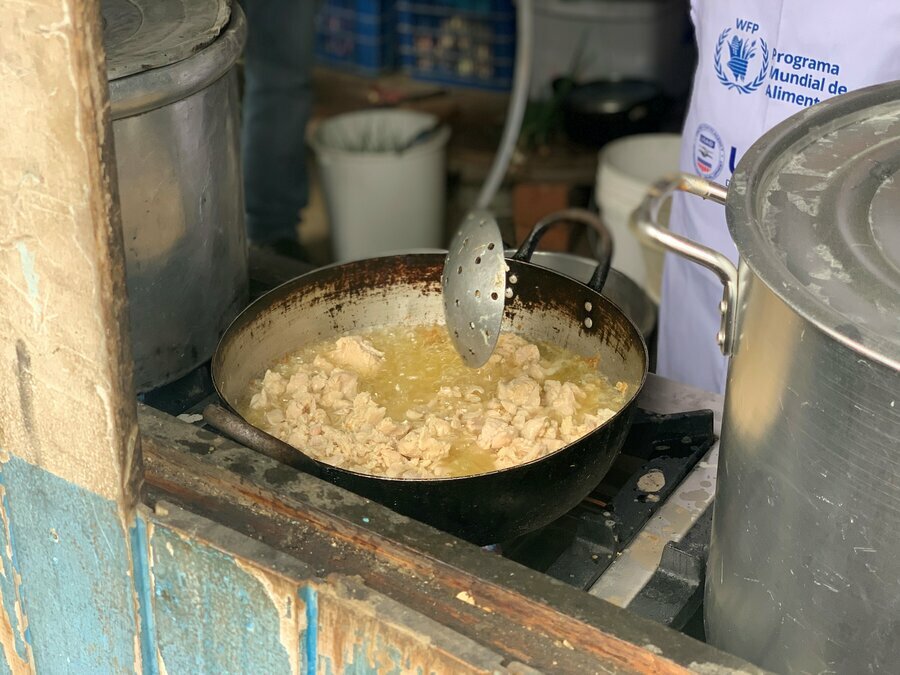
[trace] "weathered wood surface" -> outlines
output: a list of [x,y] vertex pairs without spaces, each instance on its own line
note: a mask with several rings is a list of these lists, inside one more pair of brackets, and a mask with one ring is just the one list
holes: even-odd
[[147,479],[153,497],[169,500],[218,520],[307,564],[319,577],[332,579],[359,578],[366,587],[434,620],[508,660],[546,672],[611,673],[684,673],[702,667],[713,673],[761,672],[741,661],[471,545],[451,537],[320,480],[299,473],[216,435],[142,406],[139,413],[145,448]]
[[123,261],[97,0],[19,0],[3,4],[0,14],[0,372],[0,638],[5,669],[14,672],[123,672],[140,669],[139,604],[132,581],[141,564],[132,560],[130,536],[140,472],[140,456],[127,335]]
[[[505,670],[502,657],[426,617],[368,589],[358,578],[317,578],[313,570],[295,558],[229,528],[160,502],[148,528],[149,553],[152,561],[155,627],[159,645],[159,661],[168,673],[241,672],[277,673],[404,672],[445,673],[466,671],[488,673]],[[508,664],[514,673],[534,672],[518,664]],[[198,606],[205,610],[198,618]]]
[[139,455],[126,324],[123,257],[117,201],[97,0],[23,0],[4,4],[0,17],[0,196],[0,355],[5,386],[0,387],[0,448],[104,498],[118,501],[124,513],[133,506]]

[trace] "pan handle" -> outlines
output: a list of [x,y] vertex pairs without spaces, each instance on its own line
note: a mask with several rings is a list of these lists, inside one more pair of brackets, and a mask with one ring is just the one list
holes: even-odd
[[595,214],[585,209],[571,208],[552,213],[544,217],[536,224],[512,258],[517,261],[530,262],[540,240],[551,227],[564,222],[573,222],[579,225],[592,228],[598,235],[598,255],[599,263],[586,285],[598,293],[601,292],[610,271],[613,252],[613,241],[610,233],[600,218]]
[[322,474],[317,463],[297,449],[275,437],[253,426],[221,406],[209,403],[203,411],[204,421],[216,430],[235,441],[257,452],[299,471],[318,477]]
[[677,254],[710,270],[717,276],[723,285],[723,298],[719,306],[721,317],[720,329],[717,335],[717,341],[723,354],[731,355],[734,341],[738,275],[736,267],[726,256],[717,251],[674,233],[659,224],[658,213],[664,202],[676,191],[683,191],[725,205],[727,193],[726,187],[690,174],[682,173],[662,178],[651,187],[641,204],[631,215],[631,225],[642,239],[654,247]]

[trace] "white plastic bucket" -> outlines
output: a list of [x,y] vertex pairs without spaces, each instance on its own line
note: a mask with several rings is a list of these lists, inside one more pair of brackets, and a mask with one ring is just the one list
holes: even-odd
[[445,127],[404,151],[398,152],[407,142],[435,125],[439,119],[432,115],[413,111],[391,109],[363,111],[342,114],[324,121],[311,131],[309,142],[315,153],[329,217],[333,252],[337,261],[348,261],[406,249],[443,247],[446,179],[446,145],[451,132]]
[[[653,248],[643,245],[631,230],[629,224],[630,215],[639,205],[651,185],[662,176],[678,171],[681,142],[681,135],[656,133],[630,136],[609,143],[601,150],[597,180],[596,196],[603,220],[610,229],[614,243],[613,266],[634,280],[655,302],[659,303],[662,278],[663,254]],[[666,223],[669,215],[666,210],[660,214],[660,221]]]

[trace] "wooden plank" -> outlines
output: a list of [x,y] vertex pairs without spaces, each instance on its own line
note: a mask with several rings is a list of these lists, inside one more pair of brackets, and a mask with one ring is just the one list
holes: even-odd
[[0,442],[4,455],[13,455],[117,503],[125,514],[134,504],[137,492],[134,487],[140,464],[126,325],[123,252],[111,154],[107,96],[97,0],[22,0],[4,5],[0,21],[0,257]]
[[0,574],[0,637],[6,669],[13,672],[122,672],[140,670],[139,600],[132,579],[141,576],[130,551],[141,466],[126,328],[123,259],[110,140],[98,0],[19,0],[4,4],[0,17],[0,226]]
[[502,662],[502,657],[454,633],[434,621],[366,588],[359,580],[342,577],[320,578],[305,564],[229,528],[162,502],[150,517],[149,536],[156,629],[159,639],[159,662],[161,670],[172,673],[203,672],[328,673],[411,672],[434,673],[460,672],[489,673],[508,670],[525,674],[528,668]]
[[330,484],[294,471],[209,432],[143,407],[139,412],[145,441],[147,480],[169,499],[228,522],[232,526],[302,560],[323,575],[329,572],[359,576],[370,588],[428,616],[513,661],[551,672],[632,672],[681,673],[699,665],[716,672],[761,672],[745,663],[516,564],[406,518]]

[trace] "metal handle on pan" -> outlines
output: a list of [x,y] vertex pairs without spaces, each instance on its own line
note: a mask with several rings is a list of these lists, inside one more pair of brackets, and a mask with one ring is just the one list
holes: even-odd
[[723,285],[723,298],[720,304],[721,324],[716,340],[725,356],[731,355],[734,341],[738,273],[735,266],[726,256],[717,251],[674,233],[659,224],[658,219],[659,210],[667,199],[676,191],[682,191],[725,205],[727,193],[726,188],[716,183],[688,174],[683,173],[665,177],[653,185],[640,205],[631,215],[631,225],[643,240],[659,249],[670,251],[705,267],[715,273]]
[[593,213],[584,209],[571,208],[552,213],[541,219],[534,227],[513,256],[514,260],[530,262],[540,240],[551,227],[563,222],[572,222],[579,225],[592,228],[598,234],[597,256],[599,263],[586,285],[596,292],[601,292],[610,271],[613,252],[613,241],[610,233],[600,218]]
[[216,404],[209,404],[203,411],[203,417],[205,422],[218,431],[233,440],[274,460],[298,470],[314,476],[319,476],[321,472],[316,462],[298,450],[281,440],[251,425],[236,415]]

